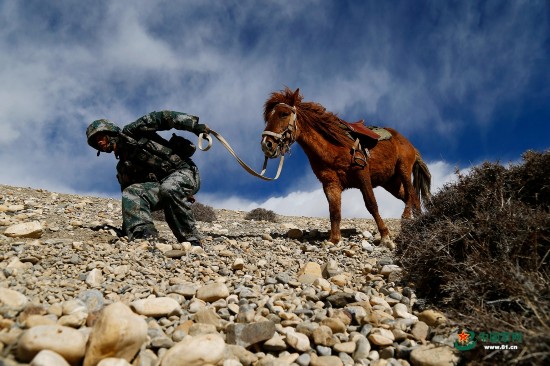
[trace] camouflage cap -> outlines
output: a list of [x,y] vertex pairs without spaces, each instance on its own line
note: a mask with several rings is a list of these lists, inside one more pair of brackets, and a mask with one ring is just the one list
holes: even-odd
[[104,119],[100,119],[92,122],[88,127],[86,131],[87,141],[90,146],[98,150],[99,149],[94,138],[95,134],[101,132],[105,132],[113,134],[118,134],[122,131],[120,128],[108,120]]

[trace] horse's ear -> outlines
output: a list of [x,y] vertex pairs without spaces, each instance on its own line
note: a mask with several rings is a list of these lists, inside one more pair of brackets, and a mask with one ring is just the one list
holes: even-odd
[[298,87],[293,94],[292,97],[292,105],[295,106],[299,100],[300,90]]

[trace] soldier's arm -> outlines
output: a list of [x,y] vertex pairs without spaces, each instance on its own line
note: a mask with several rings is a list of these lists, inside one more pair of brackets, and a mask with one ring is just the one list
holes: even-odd
[[123,132],[132,135],[143,133],[147,133],[172,129],[172,128],[189,131],[198,134],[208,131],[206,125],[198,123],[199,117],[180,112],[172,111],[161,111],[159,112],[152,112],[125,126]]

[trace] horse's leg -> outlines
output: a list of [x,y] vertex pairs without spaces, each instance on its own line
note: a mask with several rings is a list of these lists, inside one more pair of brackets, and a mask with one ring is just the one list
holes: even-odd
[[341,220],[341,196],[342,188],[336,183],[328,183],[323,185],[323,189],[327,199],[329,206],[329,211],[331,226],[331,231],[329,241],[336,244],[341,240],[340,224]]
[[384,189],[390,193],[396,198],[404,202],[405,204],[405,210],[401,218],[408,218],[411,214],[411,209],[406,206],[407,202],[405,195],[405,191],[402,184],[401,177],[396,174],[389,180],[381,185]]
[[407,167],[401,160],[397,166],[397,170],[400,180],[401,189],[403,192],[403,197],[402,199],[405,204],[405,208],[401,218],[405,219],[409,219],[413,217],[413,212],[417,215],[420,211],[420,202],[412,183],[411,175],[414,162]]
[[395,245],[390,237],[389,231],[381,217],[379,213],[378,207],[374,193],[368,170],[363,170],[359,178],[361,183],[360,190],[362,194],[366,208],[373,217],[375,221],[381,237],[381,244],[385,246],[389,249],[395,249]]

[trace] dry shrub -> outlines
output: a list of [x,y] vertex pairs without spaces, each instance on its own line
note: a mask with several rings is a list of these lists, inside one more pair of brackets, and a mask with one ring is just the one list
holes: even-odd
[[196,202],[191,206],[194,217],[197,221],[208,222],[212,222],[217,220],[217,216],[213,208],[210,206]]
[[[196,221],[208,222],[212,222],[217,220],[217,216],[214,209],[210,206],[202,204],[198,202],[192,204],[191,208]],[[160,221],[165,221],[164,211],[159,210],[152,213],[153,220]]]
[[245,219],[247,220],[268,221],[272,222],[276,222],[278,221],[278,217],[277,216],[273,211],[261,208],[255,208],[246,214]]
[[478,332],[500,331],[523,333],[523,343],[519,344],[519,350],[490,353],[479,346],[472,351],[460,353],[474,364],[550,364],[550,270],[548,264],[550,258],[550,151],[542,153],[528,151],[523,156],[523,163],[506,168],[498,164],[487,163],[475,168],[467,175],[460,175],[457,182],[446,186],[434,195],[425,213],[415,219],[403,222],[397,241],[399,260],[406,273],[406,279],[416,284],[418,296],[423,297],[429,302],[446,310],[466,328]]

